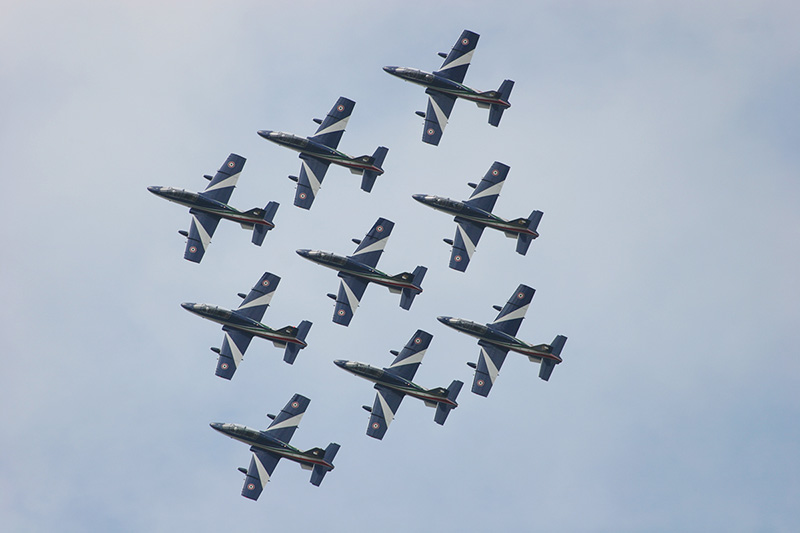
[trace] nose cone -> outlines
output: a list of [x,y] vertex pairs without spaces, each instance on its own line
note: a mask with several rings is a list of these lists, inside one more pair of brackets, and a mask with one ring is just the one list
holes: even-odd
[[162,187],[160,186],[148,186],[147,189],[150,192],[154,194],[159,194],[161,191]]
[[417,201],[424,204],[429,204],[432,197],[430,195],[422,194],[413,194],[412,198]]
[[310,255],[311,250],[309,249],[300,249],[296,250],[296,253],[302,257],[308,259]]
[[183,303],[181,303],[181,307],[189,311],[194,311],[195,303],[185,302]]
[[346,369],[346,365],[348,361],[339,359],[341,360],[334,360],[334,364],[341,368]]
[[218,422],[213,422],[215,423],[210,423],[210,427],[213,428],[213,429],[221,432],[223,424]]
[[269,140],[271,135],[273,132],[270,130],[261,130],[257,131],[258,135],[265,139]]
[[382,69],[386,72],[393,75],[396,75],[396,72],[398,67],[394,66],[386,66]]
[[438,316],[437,319],[440,322],[444,324],[449,326],[452,319],[452,317],[444,316]]

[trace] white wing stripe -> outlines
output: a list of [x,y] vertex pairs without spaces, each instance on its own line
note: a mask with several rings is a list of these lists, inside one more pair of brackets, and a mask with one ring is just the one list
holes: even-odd
[[355,311],[359,305],[359,301],[352,290],[346,282],[342,279],[341,284],[345,291],[346,296],[352,313],[355,313]]
[[389,368],[395,368],[401,366],[412,364],[421,363],[422,360],[427,350],[421,350],[421,351],[406,358],[400,361],[392,363]]
[[238,309],[244,309],[264,305],[268,306],[273,296],[275,291],[273,291],[266,294],[260,296],[245,304],[240,305]]
[[471,240],[461,225],[457,223],[457,229],[465,245],[468,257],[471,258],[474,253],[476,246]]
[[228,342],[234,361],[236,367],[238,367],[243,357],[243,354],[231,337],[228,332],[225,332],[225,336]]
[[230,176],[213,185],[206,188],[204,192],[207,192],[229,187],[235,187],[236,184],[241,173],[237,173]]
[[428,95],[430,104],[434,111],[436,116],[437,121],[440,127],[443,131],[448,122],[448,118],[431,95]]
[[200,237],[203,248],[206,249],[210,243],[211,237],[207,231],[200,222],[198,218],[194,215],[192,215],[195,226]]
[[444,70],[470,63],[475,50],[473,49],[465,54],[446,65],[444,65],[438,70]]
[[495,324],[506,321],[524,318],[530,304],[527,304],[501,317],[499,317],[492,323]]
[[348,114],[348,116],[315,133],[314,137],[317,137],[326,134],[338,131],[344,131],[350,117]]
[[387,429],[393,420],[394,415],[380,391],[378,391],[377,396],[379,400],[386,423]]
[[481,357],[483,357],[485,363],[488,371],[491,382],[494,383],[499,372],[499,371],[486,351],[482,346],[481,349]]
[[305,169],[309,182],[311,189],[315,197],[320,187],[320,183],[318,179],[310,167],[305,160],[302,160],[302,164]]
[[357,251],[354,255],[355,256],[371,252],[378,251],[382,251],[385,247],[387,241],[389,236],[387,236]]
[[269,427],[267,431],[286,428],[291,427],[297,427],[299,424],[304,414],[305,413],[300,413],[281,422],[273,425]]
[[491,186],[478,193],[473,194],[469,199],[471,200],[493,195],[499,195],[505,180],[502,181]]
[[253,457],[254,457],[258,475],[261,482],[262,488],[264,488],[269,480],[269,475],[265,468],[258,457],[254,452]]

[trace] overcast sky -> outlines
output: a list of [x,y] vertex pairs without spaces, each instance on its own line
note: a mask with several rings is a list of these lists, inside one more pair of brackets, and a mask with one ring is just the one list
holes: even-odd
[[[800,531],[800,276],[800,37],[800,10],[794,2],[458,2],[396,1],[71,2],[5,1],[0,18],[0,140],[6,199],[0,218],[2,321],[5,355],[0,380],[0,522],[4,531],[356,531],[471,531]],[[292,444],[302,449],[341,443],[335,469],[318,489],[295,463],[281,461],[258,503],[240,497],[248,448],[213,431],[208,422],[234,422],[262,429],[296,391],[312,401]],[[340,95],[357,102],[339,149],[355,157],[388,146],[385,170],[370,195],[359,190],[360,178],[333,166],[310,212],[292,206],[298,156],[255,135],[260,128],[310,135]],[[248,159],[230,204],[244,210],[280,201],[275,226],[259,249],[237,225],[222,221],[200,266],[182,259],[189,213],[146,192],[149,184],[200,190],[231,151]],[[221,329],[179,308],[184,300],[234,307],[265,270],[283,277],[263,322],[276,328],[312,320],[307,347],[290,367],[271,343],[255,338],[232,382],[213,376]],[[383,73],[385,64],[435,70],[465,27],[482,35],[464,83],[481,91],[496,89],[505,77],[517,81],[499,129],[487,125],[487,111],[459,100],[438,148],[421,143],[424,90]],[[447,268],[453,220],[410,199],[417,192],[464,199],[495,159],[512,167],[494,213],[512,219],[542,209],[541,235],[523,258],[500,232],[486,230],[466,274]],[[408,397],[382,442],[364,435],[375,390],[331,363],[342,357],[385,367],[418,327],[435,336],[414,381],[430,389],[460,378],[466,384],[444,428],[433,423],[433,410]],[[476,342],[436,322],[438,314],[489,323],[520,282],[538,290],[517,336],[532,343],[550,342],[558,333],[570,337],[549,383],[538,380],[538,366],[511,352],[488,399],[470,393]],[[294,254],[299,247],[348,254],[380,215],[396,224],[378,268],[391,274],[428,266],[423,292],[408,312],[382,287],[370,286],[348,329],[331,323],[337,275]]]

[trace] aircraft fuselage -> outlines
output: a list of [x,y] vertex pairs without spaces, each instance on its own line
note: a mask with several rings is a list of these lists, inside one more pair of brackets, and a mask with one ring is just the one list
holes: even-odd
[[429,207],[469,221],[479,225],[494,228],[508,234],[522,234],[529,235],[533,238],[537,238],[539,234],[528,227],[527,220],[522,218],[511,221],[504,219],[482,209],[448,198],[430,195],[417,194],[412,196],[415,200]]
[[516,352],[530,357],[551,359],[559,363],[562,361],[560,357],[554,355],[543,349],[543,345],[534,346],[513,336],[491,327],[491,324],[484,325],[458,318],[441,316],[436,318],[442,323],[456,330],[476,338],[480,341],[488,343],[504,349]]
[[374,268],[349,258],[328,252],[314,250],[302,249],[296,251],[299,255],[311,261],[344,274],[352,275],[368,282],[372,282],[395,290],[411,289],[422,293],[422,288],[413,284],[411,274],[405,280],[400,276],[391,276]]
[[201,317],[220,324],[224,326],[279,343],[288,343],[297,344],[304,348],[308,345],[294,336],[285,334],[280,331],[275,330],[259,322],[244,316],[234,311],[206,304],[186,303],[180,305],[185,309]]
[[383,170],[370,162],[371,157],[365,156],[355,158],[311,139],[288,133],[268,130],[261,130],[257,133],[265,139],[305,155],[327,162],[346,167],[356,172],[371,171],[375,172],[379,175],[383,174]]
[[447,398],[447,389],[442,389],[444,393],[439,393],[435,391],[428,390],[385,369],[377,368],[367,364],[353,361],[339,360],[335,360],[334,363],[341,368],[359,377],[402,393],[422,400],[429,403],[431,402],[440,403],[456,407],[457,403]]
[[304,452],[284,442],[272,437],[266,432],[255,430],[242,425],[226,423],[210,423],[212,428],[229,437],[259,449],[299,463],[313,466],[318,465],[333,469],[333,464],[325,461],[322,455],[322,450],[316,449],[312,451]]
[[152,193],[169,201],[188,207],[192,210],[207,213],[240,223],[247,226],[264,225],[270,229],[275,227],[273,223],[263,219],[264,210],[257,208],[248,213],[244,213],[226,204],[203,196],[198,193],[170,187],[151,186],[147,189]]
[[502,99],[499,93],[495,91],[481,92],[477,91],[462,84],[438,75],[417,69],[402,67],[386,66],[383,70],[406,81],[426,87],[454,97],[460,98],[474,102],[480,106],[498,105],[504,108],[510,107],[510,103]]

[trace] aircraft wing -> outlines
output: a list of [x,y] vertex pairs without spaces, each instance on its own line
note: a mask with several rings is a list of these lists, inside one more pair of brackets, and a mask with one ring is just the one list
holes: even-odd
[[206,249],[209,245],[214,232],[221,218],[204,212],[197,211],[190,209],[192,219],[185,251],[184,258],[193,262],[199,263],[203,257]]
[[404,379],[412,380],[428,348],[433,336],[429,333],[422,330],[417,330],[409,340],[390,366],[385,369]]
[[483,210],[487,212],[491,213],[507,176],[510,167],[502,163],[495,161],[475,189],[469,199],[463,203]]
[[535,290],[521,283],[514,293],[509,299],[496,318],[495,321],[487,325],[496,330],[512,335],[516,335],[535,293]]
[[428,95],[428,103],[425,118],[424,132],[422,138],[423,142],[434,145],[438,145],[456,100],[456,97],[429,88],[425,91]]
[[303,416],[310,402],[308,398],[298,394],[294,394],[287,404],[269,426],[266,431],[270,436],[285,443],[289,443]]
[[403,394],[388,388],[381,385],[375,385],[377,392],[367,430],[367,435],[380,440],[384,435],[392,421],[397,410],[405,394]]
[[474,393],[486,397],[489,393],[504,361],[507,354],[508,350],[482,341],[478,341],[481,349],[473,382],[472,391]]
[[224,337],[218,360],[217,368],[215,374],[220,377],[230,380],[234,374],[242,360],[245,352],[254,336],[223,325]]
[[199,195],[223,203],[228,203],[245,163],[246,159],[236,154],[231,153],[212,179],[204,191]]
[[248,294],[236,310],[237,314],[257,321],[261,320],[276,290],[281,279],[279,276],[265,272]]
[[254,447],[250,447],[253,453],[241,495],[252,500],[257,500],[266,484],[271,476],[281,457]]
[[368,282],[356,277],[349,275],[340,273],[339,276],[341,278],[340,285],[336,301],[335,310],[333,318],[333,322],[341,325],[348,326],[359,303],[366,289]]
[[464,30],[439,69],[433,73],[458,83],[462,83],[464,79],[475,49],[478,43],[479,35],[468,30]]
[[377,264],[394,226],[394,223],[384,218],[379,218],[358,246],[353,254],[347,257],[374,268]]
[[329,166],[329,163],[312,157],[305,154],[299,154],[302,161],[300,173],[296,190],[294,205],[306,209],[310,208],[317,194]]
[[465,271],[470,261],[485,227],[456,216],[455,220],[457,225],[451,256],[449,267],[459,271]]
[[344,97],[340,97],[334,105],[314,135],[308,138],[331,148],[336,149],[344,132],[347,123],[355,105],[355,102]]

